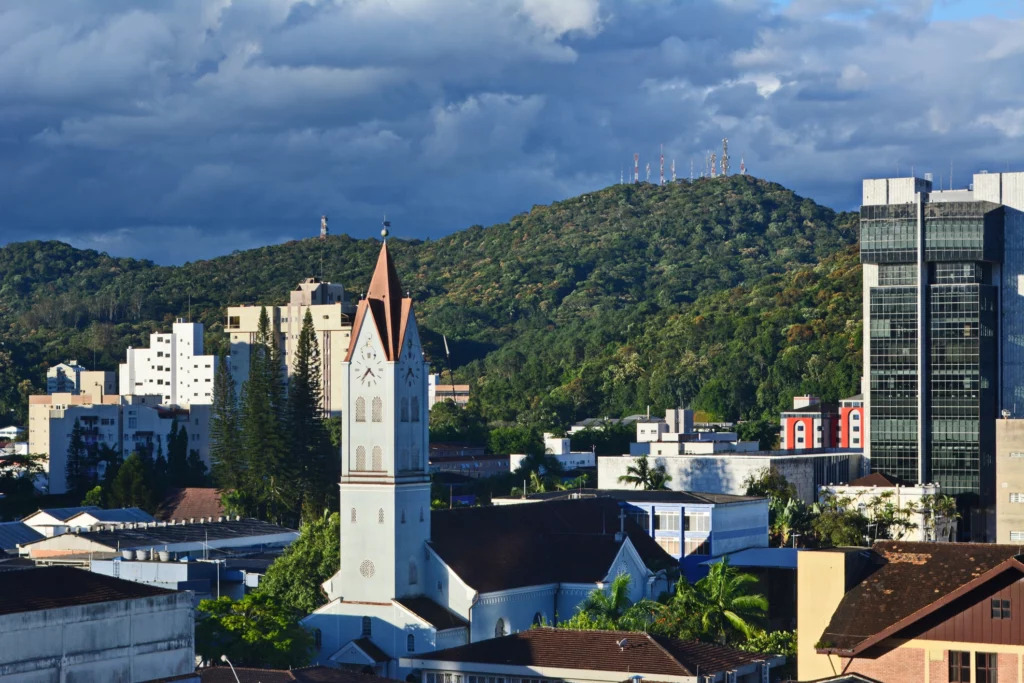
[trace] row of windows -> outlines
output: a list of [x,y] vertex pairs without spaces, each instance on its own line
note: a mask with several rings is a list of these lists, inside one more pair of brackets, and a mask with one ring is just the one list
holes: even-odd
[[[413,396],[411,400],[403,396],[400,400],[400,422],[421,422],[419,397]],[[371,402],[371,420],[378,423],[383,421],[383,404],[380,397],[374,397]],[[355,405],[355,422],[366,422],[366,400],[362,397],[357,397]]]
[[[367,470],[367,452],[365,446],[357,446],[356,451],[355,462],[352,467],[353,471],[359,471],[386,472],[383,461],[383,452],[380,446],[372,447],[370,466]],[[399,471],[415,471],[421,469],[420,452],[415,448],[410,449],[404,448],[400,452],[397,464]]]
[[997,683],[998,659],[997,655],[993,653],[975,653],[974,680],[971,676],[971,653],[950,651],[949,656],[949,674],[948,679],[950,683]]
[[460,673],[455,673],[429,672],[425,674],[424,683],[564,683],[557,679],[547,679],[528,677],[521,678],[517,677],[511,677],[472,675],[464,675]]
[[[350,511],[350,523],[357,523],[357,510],[354,506]],[[378,511],[378,524],[384,524],[384,511],[382,507]],[[406,513],[403,508],[400,514],[400,523],[405,524],[406,522]],[[424,522],[425,520],[424,509],[421,506],[419,516],[419,521]]]

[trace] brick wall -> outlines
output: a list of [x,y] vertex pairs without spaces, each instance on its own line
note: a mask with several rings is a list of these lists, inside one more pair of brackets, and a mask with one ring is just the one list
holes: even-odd
[[1011,653],[1001,653],[998,653],[998,680],[1005,683],[1011,683],[1018,680],[1018,659],[1019,655]]
[[[926,652],[922,649],[916,648],[902,648],[888,651],[874,659],[860,657],[842,660],[843,666],[842,671],[846,673],[859,673],[867,677],[882,681],[904,682],[917,681],[924,681],[925,677]],[[942,681],[947,679],[940,671],[940,677],[931,679]]]

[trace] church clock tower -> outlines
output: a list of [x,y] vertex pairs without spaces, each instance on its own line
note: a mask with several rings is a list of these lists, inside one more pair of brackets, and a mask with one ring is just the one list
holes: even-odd
[[385,240],[365,299],[358,303],[350,344],[343,365],[343,411],[340,494],[341,520],[339,572],[325,585],[331,599],[384,603],[394,598],[421,594],[426,548],[430,533],[430,483],[428,465],[428,439],[427,370],[410,298],[402,296],[401,285]]

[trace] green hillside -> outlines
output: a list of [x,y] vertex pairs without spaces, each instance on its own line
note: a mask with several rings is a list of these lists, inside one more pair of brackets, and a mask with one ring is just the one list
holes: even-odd
[[[403,284],[414,296],[432,361],[438,370],[440,334],[449,337],[457,375],[472,381],[482,415],[489,420],[556,426],[583,417],[691,404],[728,419],[772,414],[796,392],[813,391],[830,400],[855,391],[858,375],[860,271],[854,249],[857,216],[833,212],[778,185],[745,175],[660,186],[619,185],[529,211],[490,228],[475,226],[436,241],[391,240]],[[208,352],[223,348],[223,308],[233,303],[280,303],[299,279],[320,274],[358,294],[366,287],[380,242],[332,235],[326,242],[310,239],[172,267],[81,250],[56,242],[16,243],[0,249],[0,412],[24,412],[24,394],[42,388],[46,365],[68,358],[113,369],[128,345],[146,344],[146,335],[189,313],[208,325]],[[395,226],[399,234],[416,226]]]

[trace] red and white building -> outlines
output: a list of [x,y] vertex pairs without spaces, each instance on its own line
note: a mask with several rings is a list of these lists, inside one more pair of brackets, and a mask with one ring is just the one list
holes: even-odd
[[817,397],[806,395],[794,397],[794,405],[792,410],[784,411],[781,416],[780,448],[784,450],[800,450],[824,448],[862,448],[863,397],[859,395],[840,400],[839,404],[821,402]]

